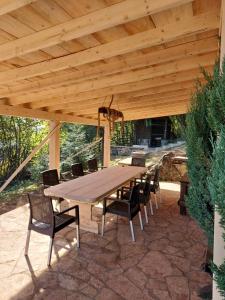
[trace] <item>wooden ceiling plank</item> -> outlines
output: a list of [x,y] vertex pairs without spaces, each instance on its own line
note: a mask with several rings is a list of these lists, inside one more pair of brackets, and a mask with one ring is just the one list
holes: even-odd
[[[86,92],[75,94],[73,94],[74,98],[70,93],[70,102],[75,102],[74,99],[79,99],[80,101],[92,98],[102,97],[112,95],[127,93],[133,91],[138,91],[149,88],[153,88],[155,89],[169,85],[176,84],[182,84],[188,81],[193,81],[197,78],[202,80],[203,76],[199,71],[199,68],[193,70],[182,72],[175,74],[171,74],[163,77],[153,78],[132,83],[124,84],[97,90],[95,91]],[[69,102],[67,95],[64,95],[64,97],[53,97],[49,99],[43,99],[36,101],[32,101],[31,106],[32,108],[47,107],[53,106],[57,104],[61,105],[63,103],[68,104]],[[213,71],[212,70],[212,66],[204,68],[209,72]]]
[[216,59],[215,53],[210,53],[200,56],[192,57],[185,59],[179,60],[175,62],[165,64],[127,72],[120,74],[113,75],[86,81],[82,82],[69,86],[56,88],[51,90],[43,91],[39,93],[31,93],[28,95],[17,97],[14,100],[10,99],[10,104],[14,105],[28,102],[28,98],[32,99],[41,100],[42,97],[46,99],[54,95],[60,97],[64,97],[69,94],[95,90],[107,87],[140,81],[147,79],[159,77],[164,76],[178,72],[190,70],[195,69],[202,67],[206,67],[214,64]]
[[53,59],[49,61],[39,63],[21,68],[0,73],[0,82],[3,83],[29,78],[62,70],[88,63],[89,63],[127,53],[148,47],[165,43],[176,39],[177,38],[215,29],[219,27],[219,19],[218,12],[210,12],[210,13],[198,15],[163,27],[149,30],[142,32],[105,44],[59,58]]
[[[60,43],[74,39],[121,24],[164,10],[175,6],[193,1],[194,0],[162,0],[158,1],[144,0],[127,0],[120,3],[96,11],[89,14],[46,29],[8,43],[1,46],[0,49],[0,60],[2,61],[48,47],[56,45]],[[32,2],[23,0],[23,2]],[[0,13],[1,11],[1,5],[0,7]]]
[[[144,100],[136,99],[136,101],[126,105],[121,105],[118,109],[124,113],[122,114],[124,114],[129,111],[134,111],[141,110],[145,111],[148,107],[162,106],[162,107],[166,104],[175,102],[176,100],[177,102],[184,101],[190,101],[190,95],[186,94],[183,95],[175,97],[166,97],[160,98],[148,99]],[[75,108],[77,107],[72,108],[64,109],[59,112],[65,113],[69,113],[73,112],[77,115],[81,115],[88,116],[94,114],[96,118],[97,116],[98,106],[90,108],[89,108],[85,110],[84,108],[80,109]]]
[[[189,105],[190,105],[190,100],[187,98],[182,98],[184,99],[179,99],[174,101],[166,102],[161,104],[159,103],[151,105],[148,105],[144,107],[137,107],[137,108],[124,111],[125,121],[128,117],[133,117],[137,119],[154,117],[151,115],[159,112],[166,115],[176,115],[176,111],[181,109],[180,108],[182,107],[183,111],[182,113],[186,113]],[[90,113],[89,117],[91,116],[95,118],[96,114]],[[77,115],[81,116],[86,117],[85,114],[81,114],[77,113]]]
[[183,114],[187,113],[188,109],[188,107],[187,104],[175,109],[172,106],[172,108],[162,112],[163,111],[156,111],[158,110],[152,111],[151,111],[148,113],[144,114],[128,115],[125,117],[125,121],[138,120],[149,118],[156,118],[160,117],[171,116]]
[[0,5],[0,16],[11,12],[22,7],[32,3],[36,1],[37,0],[1,0]]
[[[166,92],[150,95],[141,96],[137,97],[129,98],[121,98],[120,100],[116,97],[113,102],[111,106],[112,108],[122,110],[134,104],[143,104],[151,102],[154,102],[165,98],[165,97],[169,99],[175,97],[187,96],[191,97],[191,90],[189,89],[182,89],[184,90],[180,90],[171,92]],[[55,109],[53,105],[50,110],[47,111],[64,110],[77,109],[77,111],[86,111],[94,109],[96,111],[99,106],[102,106],[103,102],[104,99],[100,99],[99,98],[95,99],[91,99],[86,101],[79,104],[75,102],[67,104],[66,107],[62,105],[60,108]],[[110,102],[110,98],[108,102],[105,101],[106,105]]]
[[[183,82],[182,82],[149,88],[140,89],[136,91],[132,91],[123,93],[118,93],[114,95],[116,101],[120,101],[120,99],[124,100],[128,99],[132,99],[133,97],[137,97],[141,96],[150,95],[166,92],[171,92],[178,91],[186,89],[190,89],[191,91],[194,86],[194,81],[185,81]],[[96,92],[89,93],[91,92],[77,94],[69,96],[70,97],[65,97],[64,100],[67,101],[67,105],[70,105],[70,103],[77,103],[77,105],[85,103],[85,104],[94,99],[101,99],[103,104],[104,100],[108,94],[107,89],[102,89],[104,90],[98,90],[96,94]],[[57,98],[51,99],[51,101],[50,106],[46,106],[46,102],[44,103],[35,102],[31,104],[31,107],[35,106],[36,103],[37,107],[38,108],[45,107],[48,111],[55,110],[60,110],[63,106],[64,108],[65,104],[61,104],[57,102]],[[102,92],[102,96],[98,96],[101,94]]]
[[36,80],[35,82],[28,82],[24,84],[17,84],[13,86],[9,86],[8,88],[0,87],[0,92],[1,96],[10,97],[18,96],[24,93],[27,94],[31,92],[40,92],[41,89],[55,87],[67,84],[73,84],[77,82],[85,80],[92,79],[98,76],[104,76],[114,74],[118,72],[118,70],[122,72],[141,67],[168,62],[172,60],[182,59],[183,58],[196,56],[194,55],[204,54],[208,52],[215,51],[218,49],[218,40],[215,36],[214,38],[205,39],[166,49],[159,50],[154,52],[145,54],[139,55],[134,56],[115,63],[109,63],[101,65],[98,65],[94,67],[90,66],[84,70],[78,71],[68,72],[65,74],[61,74],[48,78]]

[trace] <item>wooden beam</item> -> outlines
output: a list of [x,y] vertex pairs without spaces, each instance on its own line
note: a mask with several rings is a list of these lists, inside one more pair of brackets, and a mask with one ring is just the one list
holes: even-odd
[[39,92],[43,89],[50,89],[71,84],[74,84],[78,82],[95,78],[99,76],[105,76],[117,73],[118,71],[123,72],[147,66],[159,64],[178,60],[179,59],[191,57],[204,54],[218,50],[218,37],[213,37],[183,44],[173,47],[167,48],[144,54],[143,53],[128,57],[124,57],[123,60],[119,60],[115,62],[110,62],[106,64],[102,65],[86,67],[85,70],[81,70],[70,72],[66,74],[55,74],[49,78],[38,79],[33,82],[22,83],[14,85],[10,85],[10,87],[0,87],[0,91],[1,97],[17,97],[23,94],[26,94],[34,92]]
[[[152,95],[147,95],[133,98],[127,99],[123,101],[119,101],[115,100],[111,107],[123,111],[129,108],[142,105],[143,107],[147,104],[151,104],[149,103],[155,104],[156,102],[160,102],[164,100],[165,99],[168,101],[175,99],[191,97],[191,91],[187,90],[180,90],[180,91],[169,93],[171,92]],[[64,108],[61,109],[62,113],[69,113],[74,111],[75,113],[75,110],[78,115],[85,113],[83,114],[89,114],[89,112],[95,111],[97,114],[97,107],[102,106],[102,102],[98,102],[97,98],[96,101],[88,101],[88,104],[84,103],[83,105],[78,106],[76,103],[68,105]]]
[[[144,0],[127,0],[120,3],[101,9],[80,17],[35,33],[7,43],[0,46],[0,62],[15,57],[24,55],[28,53],[58,44],[64,42],[79,38],[102,30],[138,19],[148,15],[157,13],[170,8],[193,1],[194,0],[162,0],[158,1]],[[32,2],[30,1],[22,1],[25,2]],[[13,2],[19,2],[18,0]]]
[[178,22],[170,23],[163,27],[153,29],[142,32],[126,37],[76,53],[62,57],[28,66],[15,69],[0,73],[0,82],[3,83],[21,80],[62,70],[105,59],[124,54],[141,49],[163,44],[174,40],[180,38],[198,33],[206,32],[215,29],[219,28],[219,18],[216,12],[210,12],[189,18],[185,18],[184,20]]
[[187,108],[185,105],[184,107],[180,107],[175,110],[173,109],[175,108],[169,109],[166,111],[152,111],[148,113],[144,114],[139,114],[128,116],[125,119],[125,121],[139,120],[143,119],[152,118],[156,118],[160,117],[171,116],[183,114],[187,113]]
[[12,174],[0,188],[0,193],[4,190],[17,175],[27,164],[41,148],[47,143],[49,139],[57,130],[60,125],[59,124],[55,126],[41,142],[41,143],[34,148],[30,154],[20,165]]
[[98,119],[77,117],[75,114],[71,115],[65,115],[58,113],[52,113],[40,110],[31,109],[25,108],[20,108],[7,105],[0,105],[0,115],[17,116],[31,118],[41,119],[48,120],[52,120],[71,123],[78,123],[97,126],[97,120]]
[[145,68],[114,75],[85,81],[69,86],[56,88],[51,90],[43,91],[39,93],[33,93],[25,96],[21,96],[14,99],[10,99],[10,104],[13,105],[18,104],[27,103],[29,98],[30,102],[40,100],[44,98],[47,105],[47,99],[55,95],[62,98],[69,94],[78,93],[100,89],[108,87],[141,81],[147,79],[154,78],[180,72],[202,67],[206,67],[214,64],[216,59],[216,53],[211,53],[200,56],[191,57],[162,65]]
[[103,163],[104,167],[109,167],[110,165],[110,161],[111,157],[110,159],[111,150],[110,147],[111,149],[110,141],[111,143],[110,132],[109,126],[108,124],[104,126],[104,144]]
[[140,119],[153,118],[165,116],[170,116],[174,115],[183,114],[187,113],[189,105],[188,101],[183,103],[174,105],[169,104],[168,106],[164,106],[164,109],[157,108],[159,109],[153,108],[154,109],[149,108],[144,112],[139,112],[127,114],[125,116],[125,120],[136,120]]
[[[49,111],[60,110],[65,102],[68,106],[69,105],[76,102],[79,106],[80,103],[85,103],[90,100],[97,99],[104,99],[108,96],[114,94],[116,100],[125,99],[129,99],[133,97],[137,97],[141,96],[173,91],[185,89],[189,88],[192,89],[195,83],[193,79],[197,79],[196,78],[200,73],[193,73],[192,71],[193,77],[190,81],[190,75],[186,81],[186,76],[180,75],[181,82],[173,83],[164,81],[168,78],[164,78],[161,85],[152,86],[154,83],[150,80],[138,82],[134,85],[129,84],[123,85],[119,85],[112,88],[106,88],[95,91],[76,94],[66,96],[62,99],[54,98],[48,100],[47,103],[43,100],[38,101],[30,104],[32,108],[45,107]],[[46,107],[46,103],[48,106]]]
[[36,1],[37,0],[1,0],[0,5],[0,16],[11,12],[22,7],[32,3]]
[[[181,72],[172,74],[162,77],[154,78],[136,82],[137,83],[131,83],[109,87],[101,89],[95,91],[87,92],[76,94],[74,93],[73,97],[69,98],[65,96],[60,98],[56,98],[44,100],[45,99],[32,103],[32,108],[38,107],[53,106],[57,107],[56,103],[60,103],[59,104],[61,108],[61,103],[68,104],[70,102],[74,102],[74,99],[81,101],[85,101],[87,99],[107,96],[120,94],[127,93],[133,91],[133,92],[140,91],[144,89],[153,89],[154,92],[157,89],[163,91],[170,85],[179,85],[180,87],[185,86],[186,82],[189,81],[195,82],[197,77],[199,80],[203,80],[203,75],[199,71],[199,69],[193,69],[195,70]],[[210,74],[212,72],[213,66],[205,68]]]
[[57,127],[57,129],[51,137],[50,136],[49,143],[49,169],[57,169],[58,171],[59,179],[60,177],[60,122],[58,121],[49,121],[49,129],[50,133],[53,129],[53,128]]

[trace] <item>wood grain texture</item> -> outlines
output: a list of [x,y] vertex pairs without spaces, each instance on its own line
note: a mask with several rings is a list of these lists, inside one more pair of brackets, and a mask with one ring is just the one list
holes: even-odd
[[31,78],[37,76],[47,74],[53,72],[65,70],[69,68],[79,66],[124,54],[165,43],[185,36],[189,36],[194,34],[208,31],[219,27],[219,15],[215,12],[211,12],[209,13],[200,15],[172,24],[171,23],[164,27],[152,29],[123,38],[73,54],[28,66],[16,69],[17,70],[10,70],[0,74],[0,82],[3,83]]
[[133,178],[138,177],[147,170],[143,167],[133,167],[135,166],[123,167],[118,166],[116,167],[110,167],[91,174],[86,175],[70,181],[64,182],[56,186],[51,187],[44,190],[45,195],[53,197],[60,197],[65,198],[71,200],[80,201],[86,203],[93,203],[104,198],[105,196],[109,195],[118,188]]
[[[132,21],[139,18],[165,10],[177,5],[190,2],[193,0],[162,0],[158,1],[142,0],[127,0],[119,3],[96,11],[81,17],[70,20],[66,22],[35,33],[0,46],[0,61],[23,55],[32,52],[75,39],[115,26]],[[18,4],[33,2],[22,0],[13,2],[22,2]],[[3,9],[0,4],[0,15]]]
[[30,4],[36,1],[37,0],[1,0],[0,3],[0,15],[6,14],[11,12],[26,5]]

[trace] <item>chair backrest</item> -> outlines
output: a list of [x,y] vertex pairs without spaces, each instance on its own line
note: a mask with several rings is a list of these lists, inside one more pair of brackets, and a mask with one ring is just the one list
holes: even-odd
[[34,220],[38,223],[43,223],[49,225],[48,228],[54,226],[54,214],[53,210],[52,201],[50,197],[47,197],[40,193],[29,193],[28,196],[30,207],[30,222],[32,225]]
[[98,171],[98,163],[96,158],[92,158],[94,159],[91,159],[87,161],[88,169],[91,173],[92,172]]
[[47,186],[53,186],[59,184],[59,180],[58,173],[57,169],[50,169],[52,170],[47,170],[43,172],[42,173],[43,184]]
[[155,169],[155,172],[153,180],[153,184],[156,189],[159,187],[159,183],[160,173],[160,169],[158,165]]
[[144,185],[143,192],[144,196],[147,202],[150,196],[151,187],[150,184],[150,177],[148,181],[148,177],[147,177]]
[[138,204],[140,204],[140,185],[138,184],[134,186],[133,187],[130,194],[129,201],[131,205],[131,207],[135,207]]
[[160,170],[158,165],[155,169],[154,180],[153,178],[154,184],[158,184],[159,182]]
[[83,166],[82,163],[75,163],[77,164],[73,164],[71,167],[72,173],[75,177],[84,176]]
[[146,158],[143,158],[133,157],[131,163],[132,166],[136,166],[145,167],[146,160],[144,159]]

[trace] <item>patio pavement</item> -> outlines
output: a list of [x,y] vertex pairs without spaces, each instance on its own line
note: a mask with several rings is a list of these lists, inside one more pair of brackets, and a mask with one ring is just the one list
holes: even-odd
[[124,299],[135,300],[144,299],[167,300],[171,299],[182,300],[198,300],[198,288],[212,283],[209,275],[201,271],[201,265],[204,260],[206,248],[206,240],[203,234],[194,221],[186,216],[180,216],[176,202],[179,197],[179,185],[174,183],[161,183],[161,187],[163,203],[151,219],[149,224],[145,225],[144,232],[141,232],[137,218],[135,222],[136,243],[131,242],[129,226],[125,219],[108,216],[104,238],[88,232],[81,232],[81,248],[77,251],[74,242],[75,233],[73,228],[69,228],[58,233],[55,240],[57,256],[53,250],[52,268],[48,269],[46,265],[49,238],[32,232],[29,253],[29,260],[24,258],[24,249],[28,217],[28,209],[26,205],[0,216],[0,300],[13,299],[74,299],[120,300]]

